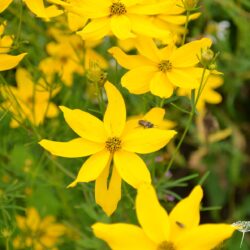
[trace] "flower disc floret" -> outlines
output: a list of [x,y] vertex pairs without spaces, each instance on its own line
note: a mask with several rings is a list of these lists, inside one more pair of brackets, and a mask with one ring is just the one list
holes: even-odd
[[172,63],[168,60],[163,60],[158,64],[158,68],[161,72],[165,73],[172,70]]
[[118,15],[123,15],[127,13],[127,12],[126,8],[124,4],[120,2],[116,2],[112,4],[110,8],[110,16],[116,15],[120,16]]
[[158,245],[157,250],[175,250],[176,249],[173,244],[173,243],[166,241],[164,241]]
[[112,153],[114,153],[114,152],[119,150],[120,148],[121,150],[121,140],[117,137],[112,137],[108,138],[108,139],[105,144],[106,149]]

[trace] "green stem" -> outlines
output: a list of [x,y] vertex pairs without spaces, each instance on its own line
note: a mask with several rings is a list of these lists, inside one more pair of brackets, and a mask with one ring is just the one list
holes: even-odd
[[182,43],[180,44],[184,45],[186,39],[187,31],[189,20],[190,15],[190,11],[187,11],[186,15],[186,19],[184,29],[185,31],[183,32],[185,32],[182,39]]
[[170,169],[180,148],[186,135],[189,130],[190,127],[192,123],[193,118],[195,114],[196,109],[196,105],[200,96],[203,83],[205,75],[206,69],[205,67],[202,74],[202,75],[200,84],[197,96],[195,100],[194,105],[192,105],[192,109],[189,115],[188,121],[184,131],[171,158],[169,164],[168,164],[166,169],[163,175],[161,176],[164,176]]

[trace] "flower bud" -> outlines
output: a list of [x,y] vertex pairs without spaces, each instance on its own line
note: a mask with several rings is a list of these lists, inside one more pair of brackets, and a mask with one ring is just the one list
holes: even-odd
[[90,67],[90,68],[87,73],[87,78],[90,82],[97,83],[99,87],[103,87],[107,79],[107,73],[102,70],[99,66],[98,64],[92,64]]
[[191,11],[195,9],[199,1],[200,0],[184,0],[184,2],[183,0],[184,6],[186,10],[187,11]]
[[207,48],[208,49],[202,49],[201,53],[201,57],[200,62],[201,62],[203,66],[208,68],[213,62],[214,64],[213,60],[214,62],[214,53],[211,49]]

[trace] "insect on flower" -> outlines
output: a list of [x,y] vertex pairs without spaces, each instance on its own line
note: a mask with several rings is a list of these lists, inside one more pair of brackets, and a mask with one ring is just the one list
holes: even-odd
[[149,121],[145,120],[138,120],[138,124],[144,128],[151,128],[155,127],[155,125]]

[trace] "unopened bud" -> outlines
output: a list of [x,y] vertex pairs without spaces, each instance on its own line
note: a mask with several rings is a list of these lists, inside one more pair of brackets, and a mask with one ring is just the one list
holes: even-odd
[[1,230],[2,237],[4,238],[8,238],[12,235],[12,231],[7,228],[5,228]]
[[90,68],[87,73],[87,77],[90,82],[97,83],[99,87],[103,87],[107,79],[107,73],[102,70],[99,66],[98,64],[92,64],[90,67]]
[[207,68],[213,63],[214,59],[214,52],[210,49],[202,49],[201,54],[201,60],[200,60],[203,66],[207,67]]
[[184,2],[183,0],[184,6],[186,10],[187,11],[191,11],[195,9],[199,1],[200,0],[184,0]]

